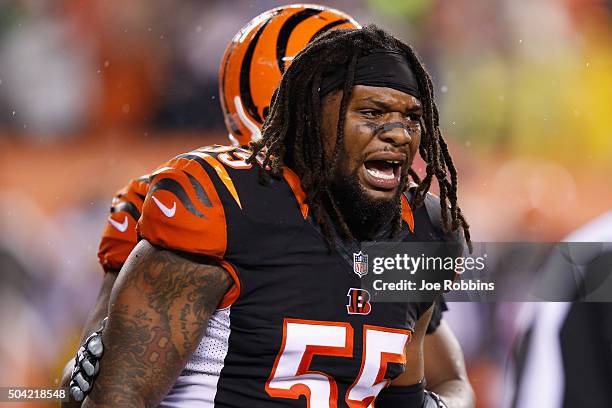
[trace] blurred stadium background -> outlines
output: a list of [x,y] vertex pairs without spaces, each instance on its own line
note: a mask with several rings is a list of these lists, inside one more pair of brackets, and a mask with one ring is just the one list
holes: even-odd
[[[57,384],[62,366],[75,351],[82,323],[96,296],[103,273],[95,255],[112,194],[131,178],[146,173],[173,155],[207,144],[227,142],[217,95],[217,68],[225,46],[241,26],[261,12],[287,2],[271,1],[136,0],[44,1],[0,1],[0,297],[0,386],[52,386]],[[611,1],[600,0],[453,0],[346,0],[318,2],[345,11],[362,23],[374,22],[414,45],[433,73],[444,130],[460,171],[460,199],[475,241],[555,241],[612,206],[612,129],[610,125],[612,93]],[[480,407],[496,407],[505,390],[506,367],[515,332],[516,304],[463,304],[452,304],[447,318],[461,341]]]

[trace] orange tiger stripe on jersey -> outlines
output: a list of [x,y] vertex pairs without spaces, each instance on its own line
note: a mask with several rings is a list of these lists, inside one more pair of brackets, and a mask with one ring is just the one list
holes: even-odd
[[401,195],[402,217],[402,218],[408,225],[412,233],[414,233],[414,216],[407,198],[404,193]]
[[299,206],[301,212],[304,219],[308,218],[309,207],[305,202],[306,197],[306,193],[302,189],[300,180],[298,176],[292,170],[285,166],[283,169],[283,176],[289,185],[293,192],[295,196]]
[[112,201],[109,216],[103,231],[98,253],[98,257],[104,271],[116,270],[120,270],[130,253],[138,242],[138,238],[136,230],[136,225],[141,213],[143,202],[149,186],[148,181],[149,176],[146,175],[132,181],[122,189],[118,191]]
[[222,309],[231,306],[238,298],[240,294],[241,288],[241,284],[236,271],[233,265],[226,261],[220,261],[221,266],[230,274],[234,281],[234,285],[229,289],[221,300],[217,308]]
[[227,244],[227,232],[224,208],[212,181],[204,169],[194,161],[182,158],[175,158],[164,167],[153,174],[150,187],[144,203],[141,217],[137,227],[141,236],[153,244],[170,249],[200,254],[217,259],[222,259],[225,253]]
[[215,170],[219,177],[230,193],[240,208],[242,209],[242,205],[238,195],[237,191],[233,182],[227,171],[223,165],[214,157],[208,154],[201,151],[196,150],[189,153],[200,157],[210,164],[213,169]]

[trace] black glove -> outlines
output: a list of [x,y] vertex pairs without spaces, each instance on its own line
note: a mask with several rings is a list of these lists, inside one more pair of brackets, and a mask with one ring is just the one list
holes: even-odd
[[102,332],[103,332],[107,319],[106,317],[102,322],[101,327],[87,338],[84,343],[79,349],[75,358],[75,365],[71,376],[70,387],[70,394],[75,401],[83,401],[86,396],[91,391],[93,383],[99,371],[99,361],[103,354]]
[[429,391],[425,390],[425,397],[423,403],[422,408],[448,408],[447,406],[436,393]]

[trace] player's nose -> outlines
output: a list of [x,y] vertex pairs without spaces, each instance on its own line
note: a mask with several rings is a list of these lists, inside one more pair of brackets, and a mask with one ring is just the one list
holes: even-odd
[[391,144],[395,146],[403,146],[412,143],[412,138],[409,127],[403,121],[399,120],[389,122],[385,123],[382,128],[378,135],[381,140],[387,143]]

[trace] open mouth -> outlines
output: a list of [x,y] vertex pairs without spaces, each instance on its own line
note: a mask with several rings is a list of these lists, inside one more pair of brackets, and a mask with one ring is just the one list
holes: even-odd
[[372,188],[379,190],[391,190],[396,188],[400,184],[401,169],[406,159],[406,155],[402,154],[386,152],[382,152],[367,158],[363,165],[365,182]]

